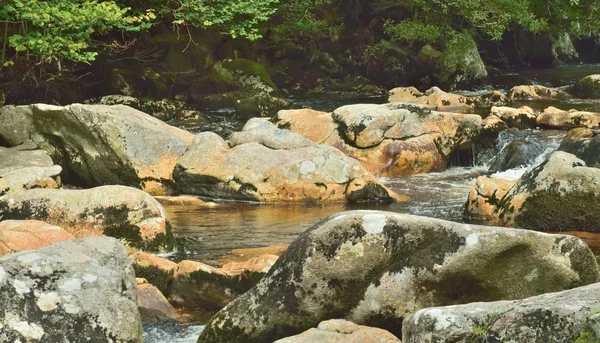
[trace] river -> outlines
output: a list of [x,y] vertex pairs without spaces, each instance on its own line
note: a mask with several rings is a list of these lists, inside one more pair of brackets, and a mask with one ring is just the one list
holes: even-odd
[[[377,204],[329,205],[325,206],[267,205],[252,203],[225,203],[213,208],[197,208],[178,206],[165,206],[167,213],[180,244],[178,253],[168,256],[174,260],[191,259],[217,266],[221,264],[221,258],[236,248],[259,247],[290,243],[302,232],[316,222],[337,212],[356,209],[376,209],[444,219],[461,222],[465,203],[470,189],[479,175],[517,180],[528,169],[542,162],[546,156],[557,148],[565,133],[558,131],[520,130],[503,132],[492,147],[474,151],[474,160],[471,166],[451,167],[444,172],[380,179],[383,183],[396,192],[410,197],[409,201],[387,205]],[[568,86],[583,76],[600,72],[600,65],[581,65],[539,70],[529,70],[506,75],[491,83],[495,89],[507,89],[501,85],[536,84],[558,87]],[[515,139],[533,142],[543,147],[543,153],[533,156],[522,166],[495,174],[489,174],[488,169],[495,156]],[[202,322],[188,325],[145,326],[144,343],[195,342],[202,328]],[[326,98],[290,99],[300,105],[319,110],[330,111],[345,104],[362,103],[384,103],[386,98],[378,97],[354,99],[350,98],[333,100]],[[600,100],[561,100],[557,101],[526,101],[518,103],[516,107],[526,105],[538,110],[553,106],[563,109],[576,109],[600,112]],[[226,118],[232,112],[228,109],[223,109],[214,113],[223,116],[223,126],[231,130],[239,129],[243,122]],[[588,242],[596,254],[600,255],[600,240],[598,235],[586,233],[574,233]],[[470,94],[493,88],[489,86],[464,92]],[[200,318],[206,318],[211,314],[204,314]],[[195,131],[203,129],[196,127],[191,129]]]

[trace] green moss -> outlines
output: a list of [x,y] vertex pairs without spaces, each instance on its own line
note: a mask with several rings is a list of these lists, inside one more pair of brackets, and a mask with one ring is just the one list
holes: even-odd
[[534,192],[524,203],[520,213],[515,219],[515,222],[518,227],[541,231],[585,231],[596,232],[600,231],[600,196],[591,192],[575,192],[563,195],[556,190]]
[[173,280],[174,270],[168,271],[159,268],[155,266],[144,266],[134,263],[133,267],[137,278],[145,278],[151,284],[158,288],[165,297],[169,296],[171,292],[170,291]]
[[250,60],[244,59],[232,59],[230,60],[224,60],[222,63],[223,68],[229,71],[236,71],[244,73],[244,74],[258,76],[260,80],[270,86],[274,89],[278,89],[272,80],[270,75],[264,66],[256,62]]

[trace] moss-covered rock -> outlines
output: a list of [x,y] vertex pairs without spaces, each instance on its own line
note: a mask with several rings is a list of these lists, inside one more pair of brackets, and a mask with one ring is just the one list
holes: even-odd
[[478,50],[477,46],[472,37],[468,34],[462,34],[457,36],[447,44],[446,48],[441,55],[438,62],[435,75],[441,84],[449,88],[453,88],[474,83],[480,81],[488,76],[487,70]]
[[148,251],[172,251],[175,246],[175,241],[162,206],[148,194],[136,189],[120,186],[104,186],[86,190],[38,189],[24,191],[0,197],[0,211],[4,219],[32,219],[41,220],[64,228],[77,237],[105,235],[117,238],[129,246]]
[[464,305],[423,309],[407,317],[403,322],[403,343],[438,342],[446,341],[450,338],[463,342],[561,342],[594,343],[598,342],[595,332],[591,329],[588,318],[600,309],[600,283],[556,293],[547,294],[520,300],[470,304]]
[[64,107],[41,104],[26,106],[4,106],[0,112],[0,137],[12,145],[20,144],[30,139],[49,154],[55,162],[63,167],[63,181],[88,186],[115,184],[141,188],[156,195],[173,192],[172,174],[175,163],[185,151],[193,139],[193,135],[188,132],[168,125],[144,113],[123,105],[86,105],[76,104]]
[[600,99],[600,75],[594,74],[595,75],[590,75],[583,78],[578,81],[572,89],[571,92],[576,96],[584,98]]
[[324,319],[344,318],[358,324],[371,325],[386,329],[398,336],[401,331],[401,320],[408,314],[424,307],[506,299],[516,299],[566,289],[597,282],[599,277],[595,257],[588,247],[579,239],[571,236],[545,234],[532,231],[468,225],[421,217],[374,211],[355,211],[336,214],[315,225],[299,236],[258,284],[215,315],[200,337],[199,343],[271,342],[279,338],[294,335],[314,326]]
[[237,114],[242,118],[263,117],[271,117],[277,114],[278,111],[292,107],[291,103],[285,99],[265,94],[261,94],[245,98],[235,101],[234,106]]

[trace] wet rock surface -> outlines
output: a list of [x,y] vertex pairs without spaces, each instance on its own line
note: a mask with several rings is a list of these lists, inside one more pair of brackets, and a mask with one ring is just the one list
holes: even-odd
[[105,235],[121,239],[130,246],[151,251],[171,251],[174,247],[174,240],[162,206],[148,194],[137,189],[121,186],[104,186],[86,190],[42,189],[28,190],[0,197],[0,212],[4,219],[33,219],[45,221],[51,224],[61,226],[77,237]]
[[340,213],[322,221],[300,235],[260,282],[254,288],[235,300],[213,317],[198,342],[268,342],[296,334],[315,326],[324,319],[343,318],[362,325],[374,325],[399,335],[400,323],[407,314],[425,307],[483,301],[521,298],[598,282],[598,272],[595,258],[587,246],[576,237],[544,234],[539,232],[461,224],[434,219],[374,211],[354,211]]
[[546,294],[520,300],[472,304],[422,309],[404,319],[403,326],[403,343],[462,342],[546,342],[550,343],[567,342],[593,342],[597,340],[584,340],[596,335],[591,326],[598,322],[594,316],[600,308],[600,283],[590,285],[561,292]]
[[55,243],[34,251],[25,251],[0,257],[0,323],[2,327],[0,334],[0,342],[60,342],[66,339],[70,342],[102,342],[141,343],[142,327],[136,301],[136,283],[134,273],[124,247],[116,239],[105,237],[94,237]]
[[591,112],[574,110],[565,111],[554,107],[548,107],[536,118],[537,125],[543,128],[550,129],[568,130],[579,127],[590,128],[595,128],[600,126],[600,113]]

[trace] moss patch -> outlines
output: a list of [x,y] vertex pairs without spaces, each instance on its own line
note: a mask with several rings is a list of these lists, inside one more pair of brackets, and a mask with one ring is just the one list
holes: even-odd
[[519,215],[515,218],[515,222],[518,227],[542,231],[579,231],[600,232],[600,196],[592,192],[570,193],[566,195],[562,195],[557,191],[551,190],[549,191],[539,191],[528,197],[523,206]]

